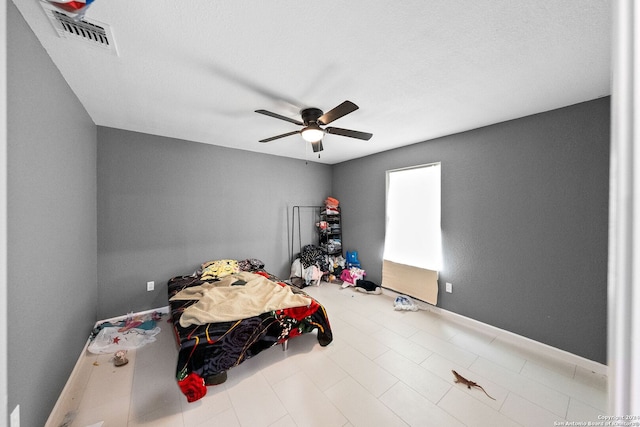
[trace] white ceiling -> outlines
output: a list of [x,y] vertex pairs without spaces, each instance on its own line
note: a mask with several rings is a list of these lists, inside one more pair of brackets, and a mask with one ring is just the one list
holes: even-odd
[[[13,0],[96,125],[98,125],[331,164],[382,151],[610,95],[611,21],[610,0],[487,0],[335,1],[310,2],[289,0],[270,1],[158,0],[94,0],[85,19],[109,25],[117,44],[118,56],[77,41],[58,37],[37,0]],[[369,142],[335,135],[325,135],[320,160],[298,134],[265,144],[257,140],[299,129],[295,124],[254,113],[255,109],[264,109],[300,120],[299,109],[312,106],[327,111],[348,99],[361,108],[331,125],[375,134]]]

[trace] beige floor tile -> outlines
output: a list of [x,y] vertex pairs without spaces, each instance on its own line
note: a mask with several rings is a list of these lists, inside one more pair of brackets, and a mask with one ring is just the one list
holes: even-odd
[[452,388],[437,405],[439,407],[451,414],[457,419],[467,426],[480,427],[515,427],[519,425],[518,423],[474,398],[458,388]]
[[395,377],[413,389],[429,401],[436,403],[444,396],[451,387],[451,383],[449,383],[423,367],[392,351],[390,351],[374,361]]
[[388,427],[401,426],[406,427],[406,423],[390,409],[371,394],[355,380],[351,377],[347,377],[342,381],[329,389],[325,392],[329,399],[354,426]]
[[274,389],[276,393],[292,418],[296,426],[301,427],[341,427],[348,421],[329,399],[305,374],[300,372],[274,385]]
[[[188,404],[175,379],[177,350],[173,332],[165,317],[159,324],[162,330],[155,342],[128,354],[129,364],[120,368],[114,368],[110,355],[82,355],[75,383],[68,385],[65,408],[78,410],[73,426],[84,427],[92,422],[104,421],[104,426],[143,426],[200,427],[218,425],[229,427],[332,425],[348,427],[371,426],[480,426],[553,425],[553,420],[594,421],[605,412],[607,397],[606,376],[513,345],[494,336],[454,323],[431,311],[395,312],[392,298],[386,295],[366,295],[331,283],[305,289],[326,306],[335,339],[328,347],[320,347],[315,333],[292,339],[286,353],[279,347],[271,348],[231,370],[226,383],[208,388],[207,395],[199,401]],[[452,369],[483,386],[497,401],[490,400],[481,391],[453,383]]]
[[432,403],[406,384],[400,382],[395,385],[380,398],[381,401],[408,424],[411,426],[427,426],[452,427],[461,427],[465,426],[461,422],[441,408]]

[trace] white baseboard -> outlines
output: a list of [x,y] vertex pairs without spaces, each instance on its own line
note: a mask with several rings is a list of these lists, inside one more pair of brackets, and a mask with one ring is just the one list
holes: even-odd
[[[74,384],[74,381],[80,370],[80,363],[87,352],[87,348],[90,343],[89,337],[77,359],[73,369],[47,420],[45,427],[55,427],[59,426],[69,410],[68,406],[68,402],[65,401],[70,387]],[[169,306],[165,306],[160,308],[148,310],[141,312],[133,313],[133,316],[151,314],[149,313],[158,312],[164,314],[169,314]],[[130,315],[124,315],[98,321],[94,324],[94,328],[105,322],[115,322],[124,320]]]
[[107,319],[97,321],[94,327],[96,327],[100,324],[107,322],[116,322],[124,320],[129,316],[142,316],[156,312],[163,314],[169,314],[169,306],[165,306],[163,307],[157,308],[144,311],[122,315]]
[[[576,365],[601,375],[608,375],[608,366],[551,346],[494,326],[473,319],[421,301],[416,303],[421,310],[425,310],[437,314],[450,321],[482,332],[497,336],[509,343],[525,349],[529,351],[544,355],[564,362]],[[400,294],[389,289],[383,288],[383,293],[394,298]]]

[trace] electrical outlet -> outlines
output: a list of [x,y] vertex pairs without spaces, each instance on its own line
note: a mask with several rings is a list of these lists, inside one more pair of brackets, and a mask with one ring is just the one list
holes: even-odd
[[10,427],[19,427],[20,425],[20,405],[18,404],[11,413],[10,416]]
[[148,281],[147,284],[147,291],[153,291],[154,289],[154,281]]
[[446,292],[448,293],[452,293],[452,283],[446,282]]

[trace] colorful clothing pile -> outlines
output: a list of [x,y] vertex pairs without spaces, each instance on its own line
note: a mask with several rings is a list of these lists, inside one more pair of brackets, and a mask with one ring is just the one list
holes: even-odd
[[328,215],[337,214],[339,213],[338,205],[339,207],[339,201],[336,199],[331,197],[327,197],[324,202],[327,216]]

